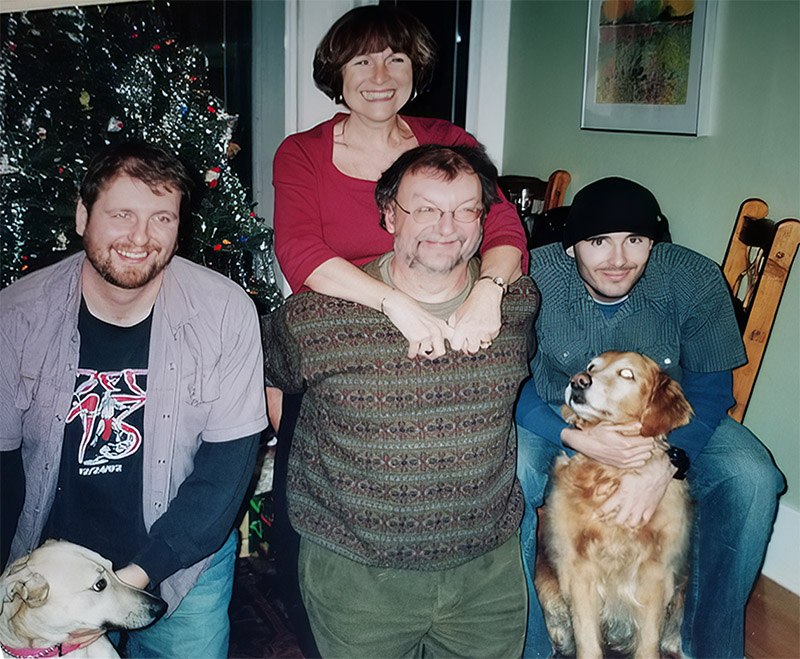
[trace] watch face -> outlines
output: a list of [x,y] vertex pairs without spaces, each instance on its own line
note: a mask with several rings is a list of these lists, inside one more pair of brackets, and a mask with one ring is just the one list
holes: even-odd
[[485,275],[479,278],[482,279],[487,279],[491,281],[498,286],[505,292],[507,287],[504,279],[499,276],[493,277],[489,275]]

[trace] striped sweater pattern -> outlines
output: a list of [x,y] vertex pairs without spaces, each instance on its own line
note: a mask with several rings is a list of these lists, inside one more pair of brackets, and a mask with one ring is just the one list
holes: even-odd
[[517,530],[523,509],[522,493],[515,478],[516,444],[512,410],[521,381],[529,374],[527,363],[534,343],[532,324],[538,304],[538,293],[530,278],[524,277],[511,286],[503,301],[503,330],[489,348],[471,356],[449,350],[440,360],[407,359],[407,341],[383,314],[360,305],[308,292],[291,297],[264,330],[268,379],[286,391],[306,390],[295,432],[289,466],[288,496],[291,523],[304,537],[357,562],[371,566],[435,571],[459,565],[500,546]]

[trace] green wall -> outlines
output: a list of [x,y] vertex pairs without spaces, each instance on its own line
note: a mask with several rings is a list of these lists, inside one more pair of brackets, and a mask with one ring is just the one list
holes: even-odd
[[[581,131],[580,122],[587,2],[579,0],[514,0],[512,4],[506,125],[503,172],[544,176],[558,167],[573,174],[566,202],[584,185],[603,176],[618,175],[637,180],[653,191],[670,222],[674,242],[690,247],[721,263],[740,203],[748,197],[762,197],[770,206],[770,218],[800,217],[800,4],[795,0],[724,0],[719,6],[714,54],[711,136],[697,138],[674,136]],[[782,502],[800,511],[800,257],[789,280],[745,421],[770,449],[790,483]]]

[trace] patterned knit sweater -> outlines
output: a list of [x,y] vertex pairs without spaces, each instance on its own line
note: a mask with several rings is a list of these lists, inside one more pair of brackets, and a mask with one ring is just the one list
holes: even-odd
[[371,566],[435,571],[459,565],[500,546],[517,530],[523,507],[522,493],[515,478],[516,444],[512,410],[520,383],[529,374],[527,363],[534,346],[532,323],[539,303],[538,293],[531,279],[524,277],[510,286],[502,305],[502,331],[489,348],[471,356],[450,350],[440,359],[407,358],[407,341],[384,315],[364,306],[311,292],[291,296],[263,327],[268,380],[286,392],[305,391],[289,461],[288,493],[291,522],[302,536],[354,561]]

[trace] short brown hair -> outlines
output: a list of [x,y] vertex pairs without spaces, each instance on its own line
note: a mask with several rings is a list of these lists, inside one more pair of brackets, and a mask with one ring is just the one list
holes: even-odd
[[422,171],[429,171],[440,175],[443,180],[452,181],[462,174],[475,174],[481,183],[481,201],[483,208],[482,222],[491,206],[499,201],[497,190],[497,170],[482,146],[425,144],[405,152],[384,172],[376,185],[375,192],[376,203],[381,213],[380,224],[385,229],[385,213],[391,203],[395,201],[401,182],[406,174],[413,174]]
[[408,56],[412,63],[414,94],[421,93],[431,83],[436,61],[436,45],[430,33],[420,20],[404,10],[378,5],[356,7],[347,12],[332,25],[316,49],[313,66],[313,77],[318,88],[337,103],[345,103],[342,94],[343,81],[342,68],[351,58],[364,54],[381,52],[388,47],[394,52],[403,53]]
[[118,176],[126,175],[144,182],[151,188],[165,187],[177,191],[181,194],[181,203],[180,207],[182,223],[189,218],[196,191],[195,181],[187,168],[178,158],[159,146],[141,141],[126,141],[116,145],[106,147],[95,155],[90,162],[80,188],[80,198],[89,213],[99,194]]

